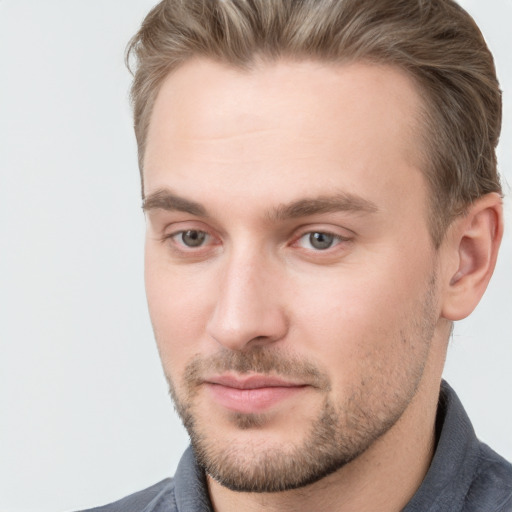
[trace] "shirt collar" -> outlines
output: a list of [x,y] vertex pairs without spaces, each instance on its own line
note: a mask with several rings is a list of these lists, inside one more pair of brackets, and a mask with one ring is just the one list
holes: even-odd
[[434,456],[429,469],[420,487],[402,512],[444,511],[445,510],[456,511],[461,509],[466,495],[478,465],[479,449],[479,442],[469,419],[459,399],[454,391],[444,380],[442,383],[438,409],[438,422],[440,434]]

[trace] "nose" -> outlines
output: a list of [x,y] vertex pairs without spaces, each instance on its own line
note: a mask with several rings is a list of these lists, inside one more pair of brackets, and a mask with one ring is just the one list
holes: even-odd
[[280,282],[276,270],[272,271],[270,263],[261,258],[245,254],[233,255],[226,263],[220,275],[217,299],[211,316],[207,325],[207,332],[213,339],[226,348],[236,351],[242,351],[254,346],[261,346],[281,340],[286,334],[288,327],[288,322],[283,305],[280,301]]

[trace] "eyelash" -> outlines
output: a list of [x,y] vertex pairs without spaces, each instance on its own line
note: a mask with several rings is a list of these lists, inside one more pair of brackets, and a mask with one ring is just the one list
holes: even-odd
[[[297,237],[293,245],[298,244],[304,249],[319,253],[326,252],[344,242],[348,242],[351,240],[347,237],[344,237],[340,235],[327,231],[319,230],[313,230],[302,233],[299,237]],[[307,238],[309,241],[310,245],[312,245],[312,237],[315,235],[321,235],[322,237],[326,237],[330,239],[330,243],[327,247],[321,248],[306,248],[301,245],[300,241]]]
[[185,253],[196,253],[199,249],[204,248],[204,244],[199,245],[195,247],[193,246],[187,246],[183,241],[179,243],[178,238],[183,236],[187,233],[194,233],[204,235],[204,242],[214,238],[211,234],[204,230],[198,229],[183,229],[164,236],[162,242],[171,241],[177,251]]
[[[290,245],[292,247],[298,247],[303,250],[320,255],[321,253],[330,254],[338,246],[343,243],[351,242],[351,238],[342,236],[338,234],[330,232],[326,230],[310,230],[301,233],[300,236],[295,237]],[[208,242],[216,238],[207,231],[199,229],[183,229],[164,236],[162,240],[164,242],[171,240],[175,250],[179,253],[191,255],[197,254],[206,247],[210,245]],[[183,240],[183,236],[187,233],[194,233],[200,237],[204,237],[200,244],[196,246],[186,245]],[[327,246],[323,248],[315,247],[305,247],[301,244],[301,240],[309,240],[309,245],[311,246],[315,235],[319,235],[316,240],[322,245],[322,238],[327,236]]]

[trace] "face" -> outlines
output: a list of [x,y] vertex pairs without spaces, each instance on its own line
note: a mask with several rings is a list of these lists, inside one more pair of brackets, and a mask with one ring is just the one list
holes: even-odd
[[198,458],[211,476],[229,488],[246,491],[278,491],[307,485],[346,465],[385,435],[406,412],[425,376],[439,317],[436,281],[436,259],[427,224],[427,188],[419,167],[419,132],[416,123],[420,100],[412,81],[394,68],[362,64],[336,65],[307,62],[260,63],[252,71],[241,71],[203,60],[190,61],[167,78],[158,95],[150,123],[144,165],[145,208],[147,217],[146,284],[150,313],[162,362],[177,409],[189,432]]

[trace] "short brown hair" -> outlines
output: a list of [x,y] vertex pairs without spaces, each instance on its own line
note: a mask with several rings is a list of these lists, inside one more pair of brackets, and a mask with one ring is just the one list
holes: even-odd
[[193,57],[205,57],[243,68],[250,67],[257,57],[274,60],[283,57],[340,62],[359,60],[395,65],[405,70],[419,86],[424,100],[422,116],[424,124],[424,173],[431,189],[430,226],[435,246],[439,245],[449,223],[477,198],[489,192],[501,192],[495,151],[501,127],[501,93],[496,75],[493,58],[478,27],[468,13],[452,0],[163,0],[150,11],[137,34],[131,40],[127,49],[127,63],[134,55],[136,68],[131,94],[141,174],[148,126],[153,106],[162,82],[171,71]]

